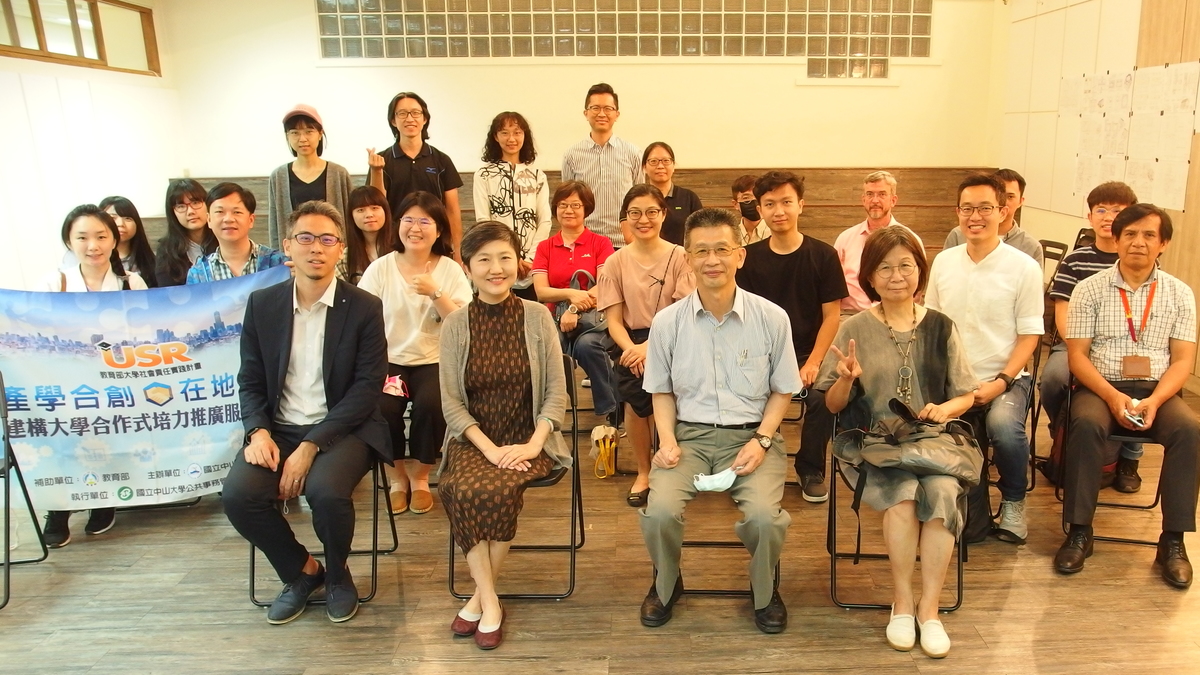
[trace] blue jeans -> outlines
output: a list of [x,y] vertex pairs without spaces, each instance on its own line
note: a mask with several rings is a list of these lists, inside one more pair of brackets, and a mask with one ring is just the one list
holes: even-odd
[[563,350],[577,360],[590,379],[595,415],[604,416],[616,409],[617,403],[615,375],[606,348],[612,343],[607,331],[593,331],[581,335],[572,342],[566,334],[560,333]]
[[1029,394],[1032,383],[1032,377],[1024,376],[1015,380],[1011,389],[994,399],[985,408],[986,420],[985,425],[990,443],[993,463],[997,468],[999,475],[998,486],[1005,501],[1020,501],[1025,499],[1030,448],[1026,430]]
[[[1040,392],[1042,404],[1049,418],[1050,423],[1053,424],[1066,400],[1069,377],[1068,357],[1065,343],[1059,343],[1053,347],[1041,370]],[[1120,457],[1131,460],[1139,460],[1143,453],[1142,443],[1123,443],[1120,450]]]

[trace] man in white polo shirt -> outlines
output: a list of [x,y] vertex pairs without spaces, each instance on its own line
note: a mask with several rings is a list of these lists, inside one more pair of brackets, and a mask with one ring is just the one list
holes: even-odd
[[923,249],[920,237],[896,220],[891,211],[898,201],[896,178],[888,171],[875,171],[864,179],[861,200],[867,215],[867,219],[843,231],[836,239],[834,247],[838,254],[846,280],[848,296],[842,299],[840,307],[843,318],[869,308],[874,304],[862,288],[859,281],[859,270],[864,243],[871,233],[886,226],[902,227],[912,233]]
[[993,533],[1003,541],[1023,544],[1028,531],[1024,515],[1029,446],[1026,428],[1027,406],[1032,378],[1024,369],[1042,335],[1044,306],[1041,268],[1031,257],[1001,241],[997,226],[1008,215],[1004,182],[994,175],[975,174],[966,178],[959,186],[958,208],[959,227],[967,244],[945,250],[934,259],[926,296],[926,306],[948,315],[958,327],[980,387],[976,392],[974,412],[984,415],[986,431],[992,450],[992,460],[999,472],[999,486],[1002,496],[1000,519]]

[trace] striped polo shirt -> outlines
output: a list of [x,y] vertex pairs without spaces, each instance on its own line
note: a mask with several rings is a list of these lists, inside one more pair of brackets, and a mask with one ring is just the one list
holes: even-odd
[[625,242],[620,225],[620,208],[625,195],[634,184],[645,182],[641,164],[640,150],[632,144],[613,135],[602,145],[596,143],[590,136],[569,148],[563,155],[561,181],[579,180],[588,185],[595,197],[596,207],[592,214],[586,218],[585,225],[594,232],[608,237],[616,248],[624,246]]

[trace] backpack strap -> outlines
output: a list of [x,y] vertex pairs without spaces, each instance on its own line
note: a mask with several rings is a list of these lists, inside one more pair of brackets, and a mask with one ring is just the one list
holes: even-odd
[[853,563],[855,565],[859,564],[861,555],[861,516],[860,512],[861,500],[866,487],[867,477],[867,472],[864,466],[860,465],[858,472],[858,479],[854,491],[854,495],[851,506],[856,515],[857,524],[856,545]]

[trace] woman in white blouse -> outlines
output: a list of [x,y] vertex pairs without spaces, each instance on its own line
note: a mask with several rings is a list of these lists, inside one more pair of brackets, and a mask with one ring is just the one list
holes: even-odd
[[[117,225],[109,214],[94,204],[77,206],[67,215],[62,227],[62,241],[73,254],[78,262],[75,266],[56,271],[45,279],[44,290],[54,292],[66,291],[70,292],[144,290],[147,286],[138,273],[125,273],[117,247],[120,237]],[[70,511],[50,511],[47,515],[43,534],[48,548],[61,548],[71,542],[69,525]],[[85,530],[88,534],[101,534],[111,529],[115,522],[115,508],[92,509]]]
[[476,222],[492,220],[504,223],[519,235],[521,242],[518,280],[514,286],[514,293],[523,299],[537,300],[529,272],[538,244],[549,237],[551,226],[550,192],[546,174],[531,165],[537,155],[529,123],[520,113],[505,111],[493,118],[485,143],[482,160],[486,163],[474,173],[473,196]]
[[[444,439],[446,425],[441,408],[439,369],[439,338],[444,317],[470,301],[473,295],[462,267],[454,261],[449,217],[439,197],[422,190],[407,195],[398,206],[398,236],[392,252],[370,263],[357,285],[382,299],[388,345],[389,370],[380,407],[390,426],[396,460],[388,472],[391,485],[393,514],[410,510],[421,515],[434,507],[428,478]],[[404,412],[412,401],[410,438],[406,438]],[[405,466],[405,456],[417,461],[410,475]]]

